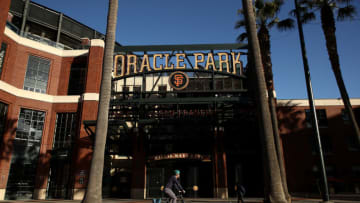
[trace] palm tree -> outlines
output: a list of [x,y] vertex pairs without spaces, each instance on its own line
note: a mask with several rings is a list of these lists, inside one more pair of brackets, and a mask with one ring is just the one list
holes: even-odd
[[105,42],[105,47],[103,65],[102,78],[101,82],[99,103],[98,110],[96,129],[95,143],[92,161],[90,170],[89,181],[86,193],[82,202],[85,203],[102,203],[102,182],[105,150],[107,130],[108,126],[108,117],[109,107],[111,92],[111,78],[113,63],[113,57],[115,41],[115,35],[117,19],[118,0],[109,0],[109,7],[107,21],[107,26]]
[[326,42],[326,45],[332,69],[335,76],[338,87],[344,104],[346,113],[348,113],[351,122],[356,134],[358,141],[360,146],[360,133],[350,101],[343,79],[340,67],[340,63],[339,58],[337,47],[335,18],[334,15],[334,10],[337,10],[337,19],[340,20],[352,19],[356,12],[355,7],[351,4],[352,0],[301,0],[300,4],[309,8],[312,9],[311,15],[315,16],[314,11],[316,10],[320,10],[321,19],[321,23]]
[[262,142],[264,149],[264,167],[268,170],[265,170],[265,182],[268,183],[269,188],[266,189],[266,201],[279,203],[283,202],[287,202],[284,192],[277,153],[276,152],[276,147],[274,142],[273,127],[272,125],[270,111],[267,98],[265,78],[263,72],[263,67],[260,48],[259,41],[257,37],[256,30],[256,25],[254,12],[252,4],[252,0],[242,0],[244,9],[244,13],[245,21],[243,21],[243,25],[246,25],[247,34],[249,38],[249,53],[253,60],[256,84],[256,96],[259,103],[258,108],[259,108],[261,128],[262,132]]
[[[274,134],[274,138],[278,159],[281,175],[282,182],[285,194],[287,199],[291,198],[288,192],[287,185],[285,169],[283,158],[283,153],[280,140],[276,110],[276,100],[274,92],[274,88],[272,68],[270,35],[269,30],[276,25],[278,29],[282,31],[294,28],[294,22],[291,18],[280,20],[277,15],[279,13],[280,9],[284,2],[281,0],[274,0],[270,1],[256,0],[255,3],[255,8],[256,22],[258,29],[257,36],[258,36],[260,48],[264,70],[265,77],[269,98],[269,105]],[[243,28],[246,24],[243,19],[238,21],[235,28]],[[247,33],[242,33],[244,34],[239,35],[238,40],[242,41],[247,38]],[[243,14],[242,9],[238,12]]]

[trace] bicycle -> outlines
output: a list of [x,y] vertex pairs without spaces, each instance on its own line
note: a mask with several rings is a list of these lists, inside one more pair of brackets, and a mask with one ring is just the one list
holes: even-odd
[[[179,203],[185,203],[185,201],[183,197],[181,190],[177,196],[176,194],[177,200],[176,202]],[[170,203],[171,202],[171,198],[168,196],[165,201],[164,203]]]

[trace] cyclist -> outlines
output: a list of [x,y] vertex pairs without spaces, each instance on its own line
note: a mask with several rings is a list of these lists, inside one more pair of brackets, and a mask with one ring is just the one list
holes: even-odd
[[180,171],[178,170],[174,170],[174,175],[171,176],[165,188],[165,192],[170,198],[170,203],[176,203],[177,198],[175,193],[173,192],[173,188],[180,193],[185,193],[185,191],[182,187],[178,180],[180,177]]

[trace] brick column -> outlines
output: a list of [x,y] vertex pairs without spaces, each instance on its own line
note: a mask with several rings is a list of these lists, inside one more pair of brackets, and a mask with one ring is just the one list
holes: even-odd
[[228,192],[227,175],[226,154],[224,148],[224,132],[223,134],[224,128],[222,127],[215,127],[214,132],[214,141],[215,141],[214,145],[213,160],[214,182],[214,197],[224,199],[228,199]]
[[[85,92],[82,97],[82,101],[79,106],[80,112],[80,116],[79,120],[80,126],[80,131],[74,151],[73,162],[73,182],[74,180],[73,199],[75,200],[81,200],[85,193],[88,181],[90,167],[92,158],[94,135],[89,135],[91,134],[85,128],[83,121],[88,120],[93,121],[97,119],[98,104],[102,69],[102,65],[104,48],[104,42],[101,40],[90,40],[90,46],[88,57],[88,64],[86,80]],[[93,133],[95,133],[95,127],[92,128]]]
[[134,128],[133,139],[133,145],[132,143],[133,149],[132,171],[131,196],[131,198],[136,199],[145,199],[146,197],[146,164],[144,145],[144,133],[140,133],[138,128]]
[[7,19],[8,18],[8,14],[11,2],[11,0],[1,0],[0,7],[0,43],[1,45],[3,35],[4,33],[5,28]]

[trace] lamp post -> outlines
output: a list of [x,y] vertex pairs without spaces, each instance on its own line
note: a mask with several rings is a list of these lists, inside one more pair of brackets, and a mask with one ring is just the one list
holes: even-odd
[[298,0],[294,0],[295,4],[295,10],[298,27],[300,41],[303,61],[304,71],[306,83],[308,98],[310,106],[310,112],[312,123],[312,127],[316,137],[316,141],[318,149],[320,161],[321,172],[321,176],[323,185],[322,198],[324,202],[329,202],[329,196],[327,180],[326,171],[325,167],[322,147],[321,142],[319,129],[318,124],[316,111],[313,96],[310,73],[309,68],[306,52],[304,37],[302,26],[302,23],[300,18],[299,5],[297,1]]

